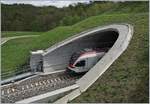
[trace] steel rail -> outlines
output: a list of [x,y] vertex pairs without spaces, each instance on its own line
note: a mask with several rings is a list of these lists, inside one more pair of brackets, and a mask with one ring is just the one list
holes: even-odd
[[69,86],[75,84],[75,81],[81,77],[82,75],[77,76],[69,75],[65,72],[58,72],[60,73],[56,73],[48,75],[44,75],[31,78],[27,80],[23,81],[19,83],[13,83],[7,86],[1,86],[1,99],[2,103],[15,103],[16,101],[20,101],[20,100],[28,98],[42,94],[52,91]]

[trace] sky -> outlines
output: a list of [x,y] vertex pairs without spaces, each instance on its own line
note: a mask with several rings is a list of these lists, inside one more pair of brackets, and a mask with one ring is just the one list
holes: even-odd
[[21,4],[19,3],[24,4],[31,4],[35,6],[49,6],[49,5],[58,7],[59,8],[66,7],[70,5],[71,4],[75,4],[79,2],[82,3],[88,3],[91,1],[89,0],[56,0],[58,1],[54,0],[1,0],[2,3],[7,4],[15,4],[13,3]]

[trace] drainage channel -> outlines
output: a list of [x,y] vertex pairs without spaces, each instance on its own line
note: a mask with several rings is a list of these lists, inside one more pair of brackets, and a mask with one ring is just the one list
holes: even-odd
[[26,80],[21,81],[17,83],[17,82],[10,84],[6,86],[1,86],[1,102],[4,103],[12,103],[28,98],[42,94],[52,91],[69,86],[73,85],[82,75],[71,75],[65,72],[60,72],[56,73],[47,75],[41,75],[30,78]]

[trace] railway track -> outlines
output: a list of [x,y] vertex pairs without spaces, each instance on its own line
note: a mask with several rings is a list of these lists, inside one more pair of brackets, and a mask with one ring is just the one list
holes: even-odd
[[10,85],[5,85],[1,86],[1,102],[4,103],[16,103],[14,102],[18,101],[35,96],[42,94],[62,88],[75,84],[75,81],[81,77],[81,75],[76,76],[67,74],[66,72],[60,72],[56,73],[47,75],[40,75],[21,81],[9,84]]

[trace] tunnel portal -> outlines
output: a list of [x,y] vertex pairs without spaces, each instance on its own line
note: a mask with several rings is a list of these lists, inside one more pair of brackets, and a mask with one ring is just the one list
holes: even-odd
[[72,54],[86,48],[103,48],[107,47],[111,48],[117,39],[119,35],[119,33],[114,29],[105,29],[107,30],[96,31],[98,32],[89,33],[88,35],[84,36],[83,36],[68,43],[62,46],[57,48],[51,52],[50,52],[43,56],[43,66],[44,72],[49,72],[56,71],[61,69],[65,69],[67,66],[69,62],[69,60]]

